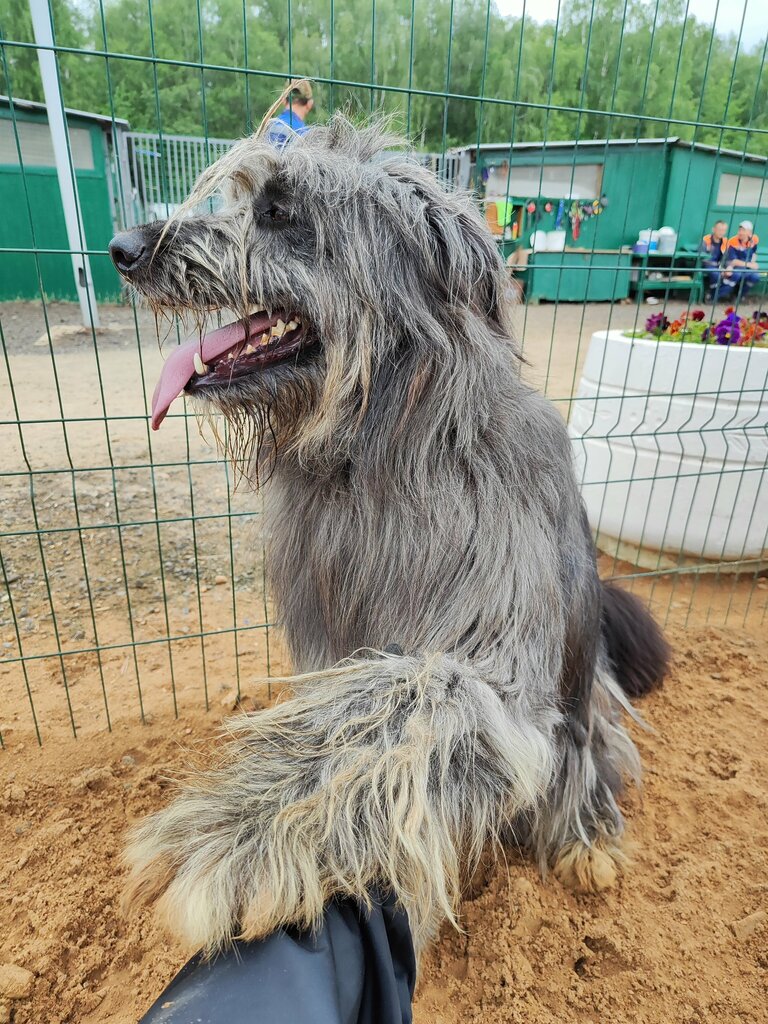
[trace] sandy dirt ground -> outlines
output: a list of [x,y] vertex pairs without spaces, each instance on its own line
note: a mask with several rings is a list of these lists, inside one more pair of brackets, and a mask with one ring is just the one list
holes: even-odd
[[[625,801],[635,862],[617,889],[606,897],[573,896],[553,880],[545,882],[511,850],[485,877],[462,907],[463,933],[447,930],[423,962],[415,1009],[415,1024],[561,1024],[566,1021],[614,1024],[754,1024],[768,1020],[768,799],[764,782],[768,771],[767,637],[743,629],[701,628],[671,630],[676,667],[664,690],[642,702],[642,712],[655,732],[634,731],[645,765],[644,795],[629,793]],[[119,722],[112,733],[76,740],[66,733],[40,749],[30,734],[0,757],[0,826],[2,830],[0,962],[26,970],[26,995],[0,1006],[0,1020],[28,1024],[134,1024],[182,964],[186,953],[163,935],[148,914],[125,915],[118,905],[123,876],[119,857],[127,825],[169,800],[169,779],[213,742],[225,708],[218,706],[208,713],[192,709],[179,719],[160,713],[147,725]],[[264,690],[252,690],[246,706],[256,708],[268,700]]]
[[[183,962],[184,952],[162,935],[149,916],[128,917],[118,908],[122,874],[119,857],[127,824],[168,800],[171,779],[194,753],[208,749],[226,714],[269,704],[276,688],[263,678],[289,670],[265,597],[259,499],[235,487],[233,474],[180,408],[156,436],[148,430],[146,411],[162,359],[152,318],[117,305],[103,308],[98,336],[77,330],[77,308],[50,303],[51,343],[39,303],[0,305],[3,351],[0,374],[0,739],[0,1024],[125,1024],[134,1023]],[[598,1024],[694,1024],[766,1021],[768,845],[766,690],[768,580],[761,577],[645,575],[603,556],[602,575],[623,577],[669,629],[676,651],[675,673],[665,690],[642,705],[654,733],[635,732],[647,768],[644,795],[628,794],[626,806],[637,850],[635,866],[616,892],[603,899],[571,896],[511,853],[464,905],[462,934],[446,933],[424,962],[416,1008],[416,1024],[583,1021]],[[518,311],[528,376],[567,412],[592,331],[609,325],[630,328],[648,312],[631,306],[541,306]]]

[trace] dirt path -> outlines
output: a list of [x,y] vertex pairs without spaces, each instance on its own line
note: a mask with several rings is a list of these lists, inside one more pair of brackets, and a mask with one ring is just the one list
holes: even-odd
[[[767,1020],[768,927],[749,915],[768,913],[768,707],[766,703],[768,639],[739,630],[699,629],[673,632],[677,666],[665,690],[645,701],[642,710],[656,733],[635,732],[645,764],[645,795],[630,794],[625,802],[636,849],[634,865],[617,891],[605,898],[572,896],[553,880],[543,884],[532,867],[510,853],[463,908],[464,935],[446,931],[424,961],[415,1012],[415,1024],[559,1024],[571,1020],[601,1024],[755,1024]],[[29,997],[13,1001],[13,1024],[133,1024],[183,962],[184,952],[166,939],[148,915],[125,917],[117,905],[123,877],[119,857],[126,825],[169,799],[167,778],[185,767],[188,747],[199,750],[210,743],[225,710],[218,702],[208,715],[189,709],[180,721],[158,713],[150,725],[119,723],[114,732],[76,741],[64,734],[40,750],[30,741],[17,744],[0,758],[0,823],[3,839],[0,885],[3,924],[0,962],[15,964],[33,973]],[[266,704],[266,692],[253,689],[247,706]]]
[[[240,696],[246,708],[263,706],[275,695],[263,675],[288,670],[264,600],[259,501],[234,490],[232,475],[198,435],[194,420],[173,416],[157,436],[147,429],[146,409],[161,361],[151,319],[120,306],[102,308],[103,331],[97,336],[59,330],[51,352],[39,304],[9,303],[0,307],[6,362],[0,362],[0,508],[3,565],[10,587],[0,590],[0,679],[0,731],[5,748],[0,754],[0,990],[4,962],[31,972],[28,996],[0,1005],[1,1024],[133,1024],[183,962],[183,952],[163,937],[149,917],[126,918],[117,906],[122,879],[119,856],[126,824],[168,800],[167,777],[184,768],[187,747],[205,748]],[[647,771],[644,798],[628,795],[627,808],[638,849],[635,866],[618,891],[605,899],[575,898],[510,855],[464,907],[465,934],[446,933],[424,962],[416,1009],[416,1024],[559,1024],[571,1020],[601,1024],[757,1024],[767,1020],[768,930],[744,918],[768,911],[768,878],[767,579],[680,576],[632,579],[632,568],[603,557],[602,575],[624,575],[671,631],[678,655],[674,679],[642,708],[657,733],[637,733]],[[529,376],[566,411],[593,330],[606,326],[607,307],[540,306],[519,311]],[[61,327],[76,325],[77,307],[52,303],[49,318]],[[634,326],[636,308],[622,305],[609,312],[614,326]]]

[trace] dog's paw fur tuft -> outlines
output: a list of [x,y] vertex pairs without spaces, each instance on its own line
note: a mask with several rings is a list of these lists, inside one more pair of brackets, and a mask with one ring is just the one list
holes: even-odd
[[577,893],[598,893],[614,887],[628,860],[626,853],[616,842],[605,838],[599,838],[590,845],[577,841],[559,851],[553,869],[556,878],[566,887]]

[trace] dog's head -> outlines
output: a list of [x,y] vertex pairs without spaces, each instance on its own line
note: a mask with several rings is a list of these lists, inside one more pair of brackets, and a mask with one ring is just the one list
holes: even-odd
[[261,136],[245,139],[201,175],[184,207],[166,222],[149,224],[113,238],[109,251],[121,275],[157,310],[195,319],[197,333],[169,356],[153,399],[153,425],[156,429],[181,391],[210,404],[253,439],[268,432],[279,448],[318,452],[331,441],[334,452],[346,451],[370,414],[401,422],[445,374],[454,378],[479,350],[496,340],[509,346],[507,284],[494,241],[469,196],[445,190],[432,174],[402,152],[391,152],[401,144],[375,124],[357,128],[340,116],[277,149]]

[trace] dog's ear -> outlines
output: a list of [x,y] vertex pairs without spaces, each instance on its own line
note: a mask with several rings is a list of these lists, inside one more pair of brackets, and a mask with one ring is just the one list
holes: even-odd
[[452,305],[465,306],[494,323],[501,326],[503,322],[500,258],[496,244],[484,221],[464,197],[451,197],[452,201],[447,203],[441,195],[439,203],[426,197],[426,218],[433,240],[438,282],[444,289],[445,299]]
[[389,174],[409,191],[414,213],[414,230],[424,230],[427,234],[424,247],[433,254],[432,267],[419,266],[429,290],[452,309],[467,308],[503,329],[507,329],[505,309],[504,269],[496,243],[470,196],[445,190],[429,171],[413,164],[397,163],[387,168]]
[[364,164],[386,158],[387,151],[401,148],[404,142],[391,130],[391,122],[385,117],[369,117],[357,125],[346,112],[337,112],[322,129],[322,137],[315,126],[312,135],[307,134],[304,138],[311,143],[322,141],[323,148],[328,151],[337,151],[349,158]]

